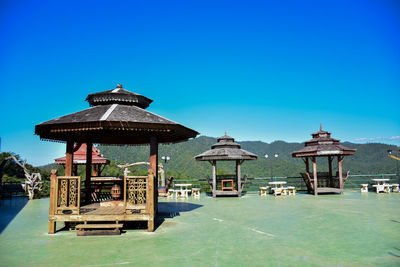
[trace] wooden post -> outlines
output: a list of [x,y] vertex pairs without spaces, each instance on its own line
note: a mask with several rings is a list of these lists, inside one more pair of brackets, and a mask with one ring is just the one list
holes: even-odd
[[99,166],[100,168],[100,165],[93,165],[93,168],[92,177],[100,176],[100,171],[98,170],[100,170]]
[[240,198],[242,190],[241,181],[241,164],[240,160],[236,160],[236,171],[237,179],[238,195]]
[[148,184],[147,188],[148,192],[148,196],[150,196],[150,198],[146,199],[146,205],[148,208],[149,213],[148,228],[148,232],[152,232],[154,231],[155,211],[155,197],[154,199],[155,193],[155,177],[153,169],[150,168],[148,174],[148,178],[147,180]]
[[91,185],[92,165],[92,149],[93,143],[91,142],[87,142],[86,145],[86,167],[85,186],[85,202],[86,204],[90,204],[91,198]]
[[304,160],[306,167],[306,172],[309,173],[309,158],[307,157],[306,156]]
[[148,199],[149,203],[150,218],[148,222],[148,231],[150,232],[154,231],[154,225],[155,215],[157,211],[157,197],[158,191],[156,186],[158,181],[157,177],[158,169],[158,141],[156,136],[151,136],[150,139],[150,159],[149,182],[149,194],[151,197],[151,199]]
[[67,140],[66,153],[65,171],[65,176],[72,176],[73,160],[73,159],[74,141],[70,140],[68,142]]
[[213,189],[212,191],[214,199],[216,196],[216,171],[217,173],[216,166],[216,161],[214,160],[212,161],[213,173]]
[[[51,169],[50,186],[50,194],[49,213],[49,217],[52,215],[55,215],[56,206],[57,194],[56,189],[56,185],[57,177],[56,179],[57,174],[57,170],[53,169],[52,171]],[[49,234],[53,234],[55,233],[56,225],[56,221],[52,220],[49,218],[49,223],[48,232]]]
[[150,167],[153,171],[156,181],[159,181],[157,180],[158,166],[158,144],[157,137],[155,136],[151,136],[150,141]]
[[333,187],[332,174],[332,157],[330,156],[328,156],[328,160],[329,172],[329,186],[332,187]]
[[318,194],[318,185],[317,170],[316,157],[312,157],[311,159],[313,166],[313,170],[314,186],[314,195],[317,196]]
[[342,156],[338,156],[338,163],[339,179],[340,189],[340,193],[343,194],[343,181],[342,166],[342,162],[343,158]]

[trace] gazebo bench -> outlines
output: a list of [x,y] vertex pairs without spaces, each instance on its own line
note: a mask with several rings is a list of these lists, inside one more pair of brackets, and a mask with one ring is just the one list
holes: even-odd
[[267,191],[268,187],[261,187],[259,188],[260,192],[260,195],[263,196],[267,195]]

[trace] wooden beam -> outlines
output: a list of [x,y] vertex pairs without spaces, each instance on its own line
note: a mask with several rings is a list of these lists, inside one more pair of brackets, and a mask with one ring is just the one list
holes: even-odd
[[306,172],[309,173],[309,158],[307,157],[305,157],[304,160],[306,167]]
[[216,171],[217,173],[216,166],[216,161],[214,160],[212,161],[213,173],[213,189],[212,191],[214,199],[216,196]]
[[65,171],[65,176],[72,176],[73,160],[73,159],[74,141],[70,140],[68,142],[67,140],[66,153]]
[[312,157],[311,159],[313,166],[313,171],[314,187],[314,195],[317,196],[318,194],[318,185],[317,168],[316,157]]
[[241,181],[241,163],[238,159],[236,162],[236,169],[237,181],[237,185],[238,195],[240,198],[242,190]]
[[[56,179],[57,174],[57,170],[53,169],[52,171],[51,169],[50,184],[50,193],[49,212],[49,216],[51,215],[55,215],[57,193],[55,189],[56,187],[57,177]],[[49,218],[48,233],[50,234],[54,234],[56,229],[56,221],[54,220],[50,220]]]
[[88,205],[90,203],[91,197],[91,185],[92,165],[92,146],[93,146],[92,142],[87,142],[86,145],[86,167],[85,186],[85,196],[86,196],[85,201]]
[[158,167],[158,144],[157,137],[153,135],[150,139],[150,167],[153,171],[154,176],[157,181]]
[[343,194],[343,178],[342,167],[342,163],[343,157],[339,156],[338,157],[338,164],[339,178],[339,182],[340,186],[341,194]]
[[329,174],[329,186],[331,187],[333,186],[332,175],[332,156],[328,156],[328,160]]

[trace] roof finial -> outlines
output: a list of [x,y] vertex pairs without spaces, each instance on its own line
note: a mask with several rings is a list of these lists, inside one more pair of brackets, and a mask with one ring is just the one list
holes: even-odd
[[322,124],[320,124],[320,131],[322,131]]
[[117,84],[117,88],[122,88],[122,84]]

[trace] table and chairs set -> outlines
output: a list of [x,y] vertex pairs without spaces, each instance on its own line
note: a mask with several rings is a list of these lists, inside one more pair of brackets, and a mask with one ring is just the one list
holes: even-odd
[[260,187],[260,195],[267,195],[267,193],[273,194],[274,196],[291,195],[295,195],[296,193],[295,187],[293,186],[284,186],[288,183],[285,181],[274,181],[267,183],[270,185],[265,187]]
[[[377,179],[372,179],[373,182],[375,182],[375,184],[371,186],[374,187],[376,191],[376,193],[389,193],[393,192],[394,193],[400,193],[399,184],[390,184],[387,182],[391,179],[381,178],[375,178]],[[361,184],[361,192],[363,193],[367,193],[368,191],[368,184]]]
[[192,184],[190,183],[178,183],[174,185],[174,188],[176,189],[170,189],[169,188],[167,197],[171,198],[175,196],[175,198],[179,199],[180,198],[187,198],[189,197],[189,193],[191,193],[192,197],[196,198],[200,198],[200,193],[201,189],[199,188],[192,188]]

